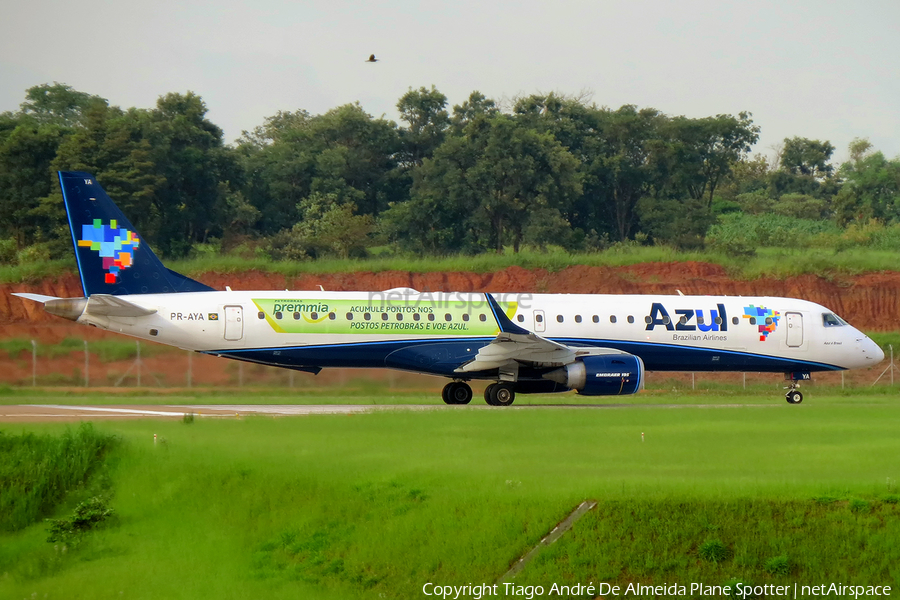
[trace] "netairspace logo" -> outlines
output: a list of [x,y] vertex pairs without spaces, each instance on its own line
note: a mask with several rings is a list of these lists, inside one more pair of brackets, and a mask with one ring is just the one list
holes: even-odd
[[701,583],[648,585],[633,583],[624,586],[605,583],[535,585],[521,585],[510,582],[493,584],[441,585],[430,582],[422,585],[423,596],[457,600],[465,599],[478,600],[485,598],[508,597],[532,600],[537,597],[625,596],[640,597],[660,596],[683,597],[695,597],[700,596],[737,598],[780,597],[792,599],[828,596],[857,599],[867,597],[891,596],[892,586],[850,585],[840,583],[776,585],[770,584],[756,586],[742,583],[731,585],[708,585]]

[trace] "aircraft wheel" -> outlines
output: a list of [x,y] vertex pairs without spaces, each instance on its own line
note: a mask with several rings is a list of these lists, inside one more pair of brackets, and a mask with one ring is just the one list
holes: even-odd
[[487,386],[484,391],[484,396],[485,400],[488,405],[495,405],[492,396],[492,392],[494,388],[497,384],[493,383]]
[[444,400],[449,404],[460,405],[468,404],[471,401],[473,394],[470,386],[464,382],[452,382],[445,387],[446,392],[442,392],[442,397],[446,393],[447,399]]
[[800,404],[803,400],[803,396],[801,392],[793,390],[786,394],[786,399],[788,403],[793,404]]
[[493,384],[491,391],[491,396],[492,404],[496,406],[508,406],[514,403],[515,397],[515,393],[512,384],[504,382]]
[[443,387],[441,394],[442,399],[445,404],[451,404],[453,403],[449,393],[451,388],[455,382],[450,382]]

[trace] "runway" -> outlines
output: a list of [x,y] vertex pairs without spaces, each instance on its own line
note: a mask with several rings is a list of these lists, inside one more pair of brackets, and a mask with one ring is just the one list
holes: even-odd
[[776,406],[772,404],[564,404],[542,405],[519,405],[503,408],[492,407],[485,404],[476,404],[465,406],[449,406],[441,404],[413,405],[406,404],[380,405],[345,404],[341,405],[296,405],[290,404],[266,405],[81,405],[32,404],[28,405],[0,405],[0,423],[55,421],[118,420],[144,418],[166,418],[179,419],[190,413],[199,418],[238,418],[248,416],[288,417],[293,416],[356,414],[395,410],[418,411],[445,410],[535,410],[555,408],[582,409],[622,409],[731,408]]

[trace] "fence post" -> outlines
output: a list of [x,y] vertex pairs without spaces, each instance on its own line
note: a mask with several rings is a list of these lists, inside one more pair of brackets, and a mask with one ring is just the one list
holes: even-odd
[[35,387],[36,385],[36,341],[32,339],[31,341],[32,349],[32,386]]
[[188,358],[187,381],[187,387],[190,388],[192,387],[192,361],[193,351],[188,350]]
[[137,377],[137,387],[141,387],[141,362],[140,347],[140,343],[138,340],[136,343],[136,355]]
[[84,358],[85,362],[84,371],[84,387],[89,387],[89,355],[88,344],[87,340],[83,340],[84,348]]

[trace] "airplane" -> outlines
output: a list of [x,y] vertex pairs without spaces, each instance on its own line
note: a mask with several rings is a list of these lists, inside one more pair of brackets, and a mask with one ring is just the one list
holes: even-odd
[[90,173],[58,172],[84,295],[68,299],[25,292],[14,295],[42,303],[48,314],[138,338],[216,356],[313,373],[329,367],[391,368],[449,378],[441,397],[446,404],[468,404],[473,396],[470,380],[490,381],[483,395],[490,406],[510,406],[518,394],[576,391],[584,396],[613,396],[637,393],[643,386],[646,371],[731,371],[783,373],[790,384],[784,398],[793,405],[803,401],[799,382],[811,379],[811,373],[874,366],[884,358],[884,352],[872,340],[825,307],[806,300],[776,297],[420,292],[406,287],[374,292],[282,291],[219,291],[166,268]]

